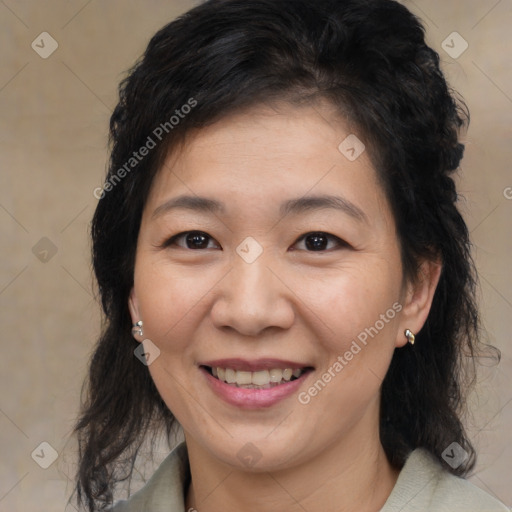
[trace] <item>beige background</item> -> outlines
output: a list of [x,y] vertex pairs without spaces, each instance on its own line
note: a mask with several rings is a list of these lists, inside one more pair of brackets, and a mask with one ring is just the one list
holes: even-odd
[[[89,259],[88,227],[96,202],[92,190],[101,184],[107,159],[106,140],[109,115],[116,102],[116,87],[123,73],[143,51],[151,35],[166,22],[197,3],[190,0],[153,0],[142,2],[123,0],[0,0],[0,45],[3,63],[0,72],[0,164],[1,168],[0,221],[3,259],[0,269],[0,301],[2,352],[0,365],[0,512],[63,511],[71,489],[68,477],[73,471],[74,444],[68,438],[77,411],[79,392],[92,346],[99,329],[99,308],[92,295],[92,278]],[[471,481],[512,506],[510,431],[512,427],[512,347],[510,334],[512,309],[511,234],[512,200],[511,146],[512,93],[510,49],[512,45],[512,2],[508,0],[420,0],[404,2],[427,23],[429,42],[439,51],[448,80],[466,98],[472,116],[459,190],[465,196],[464,211],[476,248],[476,258],[481,277],[481,301],[490,341],[503,351],[500,367],[484,367],[478,391],[471,396],[476,408],[469,424],[481,457]],[[45,60],[30,47],[33,40],[45,30],[58,42],[58,50]],[[42,442],[47,442],[58,452],[58,459],[47,469],[40,468],[30,455]],[[451,58],[441,44],[455,30],[470,46],[459,58]],[[34,459],[48,460],[50,448],[37,448]],[[462,42],[452,36],[446,41],[457,50]]]

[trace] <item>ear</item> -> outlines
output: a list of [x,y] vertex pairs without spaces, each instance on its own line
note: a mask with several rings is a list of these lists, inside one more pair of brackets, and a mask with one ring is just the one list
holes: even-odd
[[135,293],[134,288],[132,288],[132,289],[129,296],[128,304],[131,317],[132,321],[132,324],[134,324],[140,320],[141,320],[139,312],[139,308],[137,299]]
[[404,346],[407,342],[404,332],[407,329],[411,330],[415,335],[420,331],[426,321],[431,308],[434,295],[436,289],[441,275],[442,265],[440,261],[429,261],[425,260],[420,266],[416,280],[407,282],[400,323],[400,327],[395,344],[398,348]]

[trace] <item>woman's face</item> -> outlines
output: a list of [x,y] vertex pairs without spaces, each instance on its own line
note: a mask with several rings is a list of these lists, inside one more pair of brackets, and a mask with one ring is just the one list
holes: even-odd
[[[134,323],[143,319],[146,352],[150,353],[149,370],[163,399],[183,427],[188,441],[195,443],[220,460],[230,464],[264,470],[290,467],[337,445],[378,436],[379,390],[395,348],[405,344],[404,329],[418,330],[424,322],[409,303],[408,286],[403,285],[399,246],[389,205],[366,152],[354,159],[363,148],[352,136],[339,148],[351,132],[319,107],[285,108],[279,112],[262,107],[224,120],[195,133],[180,152],[171,154],[155,179],[142,218],[136,257],[134,288],[129,302]],[[220,204],[217,210],[201,207],[203,197]],[[178,197],[189,196],[173,205]]]

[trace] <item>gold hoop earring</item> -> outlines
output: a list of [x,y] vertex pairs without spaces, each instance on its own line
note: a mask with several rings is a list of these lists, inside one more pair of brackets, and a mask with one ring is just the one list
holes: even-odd
[[404,332],[405,335],[408,341],[411,345],[414,345],[415,339],[415,335],[408,329],[407,328]]

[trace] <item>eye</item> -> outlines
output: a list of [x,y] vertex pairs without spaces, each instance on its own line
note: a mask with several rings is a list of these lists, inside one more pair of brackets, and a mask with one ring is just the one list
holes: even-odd
[[326,251],[329,240],[336,242],[338,247],[349,247],[348,243],[336,236],[323,232],[310,232],[302,236],[297,240],[296,244],[300,242],[305,241],[305,247],[308,252],[322,252]]
[[[209,248],[209,242],[215,240],[206,233],[201,231],[188,231],[174,235],[161,245],[162,248],[167,248],[173,246],[181,247],[185,249],[200,250]],[[329,241],[335,242],[334,249],[342,247],[349,247],[348,243],[334,235],[323,232],[311,232],[303,235],[293,244],[296,245],[304,240],[306,251],[311,252],[324,252],[328,249]],[[184,243],[177,243],[182,240]],[[219,248],[218,243],[215,247]]]
[[[188,231],[177,234],[173,236],[162,244],[162,247],[166,248],[175,245],[187,249],[198,250],[203,249],[207,249],[209,240],[214,240],[207,233],[200,231]],[[175,242],[179,240],[184,240],[185,245],[180,244]]]

